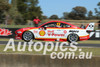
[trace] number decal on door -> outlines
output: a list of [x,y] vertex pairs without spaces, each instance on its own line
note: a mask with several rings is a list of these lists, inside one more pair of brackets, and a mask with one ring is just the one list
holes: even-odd
[[62,23],[57,23],[57,26],[60,26],[61,24]]

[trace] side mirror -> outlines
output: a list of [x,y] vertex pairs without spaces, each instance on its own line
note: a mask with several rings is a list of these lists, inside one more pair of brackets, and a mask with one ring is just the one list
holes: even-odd
[[46,30],[47,26],[44,26],[44,30]]

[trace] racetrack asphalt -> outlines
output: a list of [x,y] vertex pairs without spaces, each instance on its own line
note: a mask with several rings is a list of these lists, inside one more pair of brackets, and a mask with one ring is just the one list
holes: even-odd
[[[100,44],[79,44],[75,46],[82,47],[99,47],[100,49]],[[0,41],[0,45],[7,45],[8,41]],[[18,45],[18,42],[14,42],[15,45]],[[23,44],[25,42],[20,42]],[[45,44],[45,42],[41,42],[44,44]],[[54,44],[55,46],[55,43]],[[69,45],[68,44],[68,46],[69,46]]]

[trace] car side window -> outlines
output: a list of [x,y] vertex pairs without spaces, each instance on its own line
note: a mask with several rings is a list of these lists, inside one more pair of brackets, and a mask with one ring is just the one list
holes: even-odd
[[70,28],[71,26],[67,24],[61,23],[56,23],[56,27],[63,28]]
[[56,27],[56,24],[54,23],[49,23],[43,26],[41,27]]
[[62,24],[62,27],[65,28],[70,28],[71,26],[67,24]]
[[72,27],[70,25],[58,22],[52,22],[54,23],[49,23],[42,26],[43,27],[54,27],[63,28],[67,28]]
[[55,24],[48,24],[50,25],[45,25],[48,27],[55,27]]
[[71,26],[70,25],[58,22],[56,23],[56,27],[61,28],[70,28]]

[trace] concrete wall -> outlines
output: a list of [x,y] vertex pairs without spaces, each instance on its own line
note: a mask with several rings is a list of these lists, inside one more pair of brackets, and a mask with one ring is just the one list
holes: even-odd
[[85,60],[87,59],[82,60],[76,59],[78,60],[74,60],[70,59],[71,60],[65,59],[61,59],[63,60],[56,59],[54,60],[50,59],[49,55],[29,55],[25,54],[27,55],[17,54],[0,54],[0,67],[100,67],[100,57],[94,57],[90,60]]

